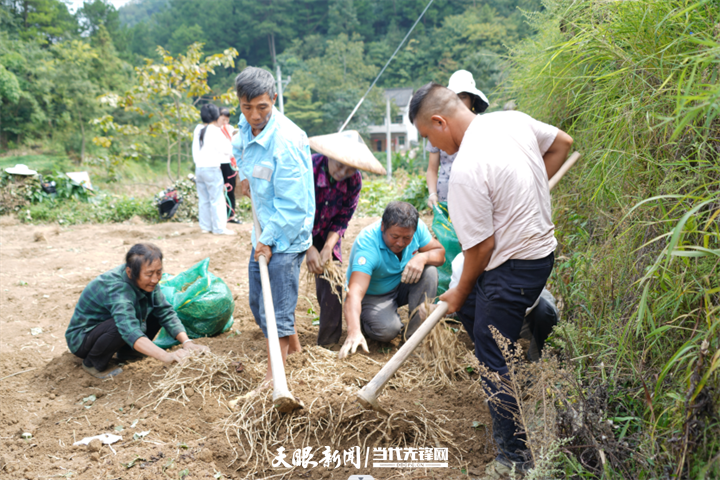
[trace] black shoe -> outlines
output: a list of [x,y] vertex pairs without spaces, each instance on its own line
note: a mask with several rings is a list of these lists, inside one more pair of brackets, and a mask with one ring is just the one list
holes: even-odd
[[109,366],[103,371],[98,371],[95,367],[91,367],[87,366],[83,363],[82,368],[88,373],[94,377],[100,379],[106,379],[117,375],[122,372],[122,368],[115,366]]
[[240,224],[244,223],[241,221],[243,220],[239,220],[235,218],[232,219],[227,221],[227,223]]
[[134,350],[129,349],[127,350],[122,349],[116,353],[116,357],[119,362],[124,362],[124,363],[136,361],[146,358],[146,355]]

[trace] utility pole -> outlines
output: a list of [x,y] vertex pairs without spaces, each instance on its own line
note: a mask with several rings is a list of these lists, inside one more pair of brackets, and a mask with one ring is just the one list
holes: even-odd
[[392,178],[391,147],[391,113],[390,96],[386,94],[386,136],[387,158],[387,177],[388,183]]
[[277,79],[279,102],[280,111],[283,115],[284,113],[283,87],[282,76],[280,65],[276,63],[276,77]]

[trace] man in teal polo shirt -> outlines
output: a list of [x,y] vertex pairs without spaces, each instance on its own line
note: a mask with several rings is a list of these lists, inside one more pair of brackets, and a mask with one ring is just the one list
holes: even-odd
[[348,335],[338,355],[340,359],[355,352],[359,346],[368,352],[365,336],[376,341],[389,342],[401,332],[403,325],[397,312],[400,306],[408,305],[410,312],[415,312],[406,329],[406,338],[410,337],[427,315],[422,305],[426,298],[431,301],[436,295],[438,280],[436,267],[442,265],[445,259],[445,250],[437,240],[433,239],[426,225],[419,221],[419,215],[415,207],[405,202],[392,202],[387,205],[381,221],[364,228],[356,239],[352,249],[347,273],[348,283],[345,307]]

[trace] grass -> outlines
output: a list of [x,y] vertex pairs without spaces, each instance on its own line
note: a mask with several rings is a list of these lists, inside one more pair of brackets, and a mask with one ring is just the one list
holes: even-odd
[[67,201],[45,202],[29,206],[17,213],[20,219],[27,223],[57,223],[63,225],[90,223],[101,223],[122,222],[138,216],[147,221],[159,221],[158,212],[155,206],[147,199],[137,199],[129,197],[104,195],[90,202],[84,202],[72,199]]
[[720,3],[705,0],[612,2],[547,0],[543,11],[528,18],[539,33],[512,52],[513,69],[503,95],[516,101],[522,111],[571,133],[584,157],[554,193],[555,222],[560,243],[551,286],[564,300],[563,320],[552,341],[563,350],[579,384],[569,401],[602,407],[602,422],[613,421],[613,438],[594,438],[591,427],[576,435],[565,449],[565,474],[591,478],[720,478],[720,222]]
[[76,167],[72,161],[66,156],[39,154],[30,154],[26,155],[13,155],[0,157],[0,169],[4,170],[7,168],[13,167],[17,164],[25,164],[31,169],[35,170],[42,174],[53,172],[57,170],[62,171],[75,171]]
[[[29,151],[25,152],[16,152],[0,158],[2,196],[0,211],[4,214],[16,214],[19,219],[27,223],[53,223],[66,224],[123,222],[137,215],[147,221],[159,221],[157,210],[154,204],[154,196],[170,184],[166,177],[165,164],[161,162],[128,161],[111,174],[101,163],[88,162],[81,167],[66,156]],[[3,169],[22,163],[37,171],[47,180],[55,180],[58,184],[59,197],[53,199],[41,191],[39,181],[28,178],[19,183],[6,174]],[[88,170],[95,192],[88,194],[78,187],[74,188],[72,196],[68,192],[72,189],[63,172],[77,171]],[[183,207],[197,203],[188,198]],[[184,166],[185,173],[192,173],[189,165]],[[21,187],[22,182],[28,186]]]

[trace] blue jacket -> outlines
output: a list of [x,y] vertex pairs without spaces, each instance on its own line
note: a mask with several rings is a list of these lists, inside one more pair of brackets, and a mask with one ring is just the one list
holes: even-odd
[[[251,126],[241,113],[238,134],[233,140],[233,151],[239,170],[238,175],[240,180],[249,179],[252,197],[262,231],[259,241],[271,247],[273,252],[288,253],[304,252],[311,246],[315,207],[313,171],[309,145],[306,133],[274,107],[271,119],[259,135],[254,138]],[[255,248],[258,239],[253,228],[252,243]]]

